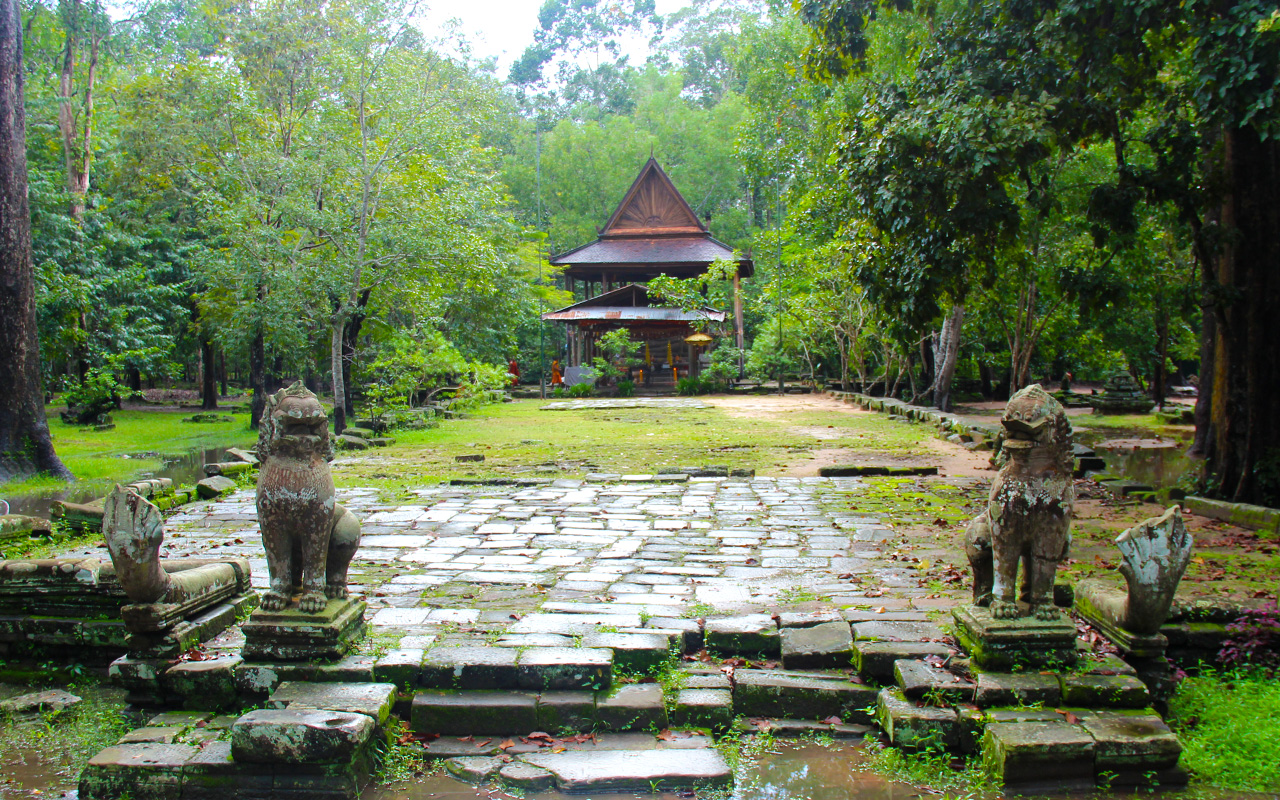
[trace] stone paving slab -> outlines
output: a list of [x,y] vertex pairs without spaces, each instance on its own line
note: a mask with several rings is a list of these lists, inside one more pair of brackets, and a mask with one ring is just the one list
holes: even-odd
[[660,791],[669,792],[697,787],[714,788],[731,786],[732,773],[727,763],[717,750],[710,748],[685,750],[661,750],[541,753],[521,757],[524,762],[546,769],[554,775],[556,788],[565,793],[580,794],[591,792]]

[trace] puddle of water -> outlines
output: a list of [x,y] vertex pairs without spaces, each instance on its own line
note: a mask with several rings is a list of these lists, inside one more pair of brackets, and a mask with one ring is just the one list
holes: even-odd
[[[139,479],[155,477],[172,479],[175,486],[193,484],[205,477],[203,468],[205,464],[225,460],[227,447],[209,447],[192,450],[179,456],[153,453],[129,454],[121,457],[126,459],[161,458],[165,463],[161,469],[153,471],[140,471],[134,478]],[[52,503],[58,499],[82,504],[103,497],[110,487],[102,484],[90,483],[86,484],[73,484],[63,489],[4,498],[9,503],[10,513],[28,515],[47,518]]]

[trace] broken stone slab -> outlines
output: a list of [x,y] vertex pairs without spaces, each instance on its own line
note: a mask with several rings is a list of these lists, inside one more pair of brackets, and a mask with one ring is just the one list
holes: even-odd
[[662,688],[658,683],[646,684],[631,684],[616,687],[609,692],[598,695],[596,699],[596,715],[601,727],[610,731],[635,731],[668,728],[668,718],[664,701]]
[[123,797],[178,799],[182,785],[184,765],[198,753],[198,748],[191,745],[147,742],[114,745],[103,749],[90,759],[79,779],[79,797],[85,800],[118,800]]
[[787,669],[814,669],[848,667],[852,662],[853,639],[849,624],[842,620],[822,623],[806,627],[782,628],[780,632],[780,646],[783,666]]
[[197,482],[196,489],[198,496],[202,499],[208,500],[217,498],[234,491],[236,487],[235,481],[225,476],[211,476]]
[[1095,782],[1094,754],[1095,740],[1081,726],[1058,722],[1001,722],[987,725],[982,736],[982,756],[985,771],[1001,786],[1029,790],[1042,789],[1056,791],[1070,788],[1091,788]]
[[958,750],[960,745],[960,729],[959,720],[954,709],[929,706],[919,706],[913,701],[906,699],[897,688],[885,688],[879,692],[876,705],[875,719],[891,742],[898,747],[909,750]]
[[371,739],[376,724],[368,715],[356,713],[305,709],[264,709],[250,712],[239,718],[231,727],[231,752],[234,760],[255,763],[302,764],[327,764],[349,762]]
[[415,694],[411,709],[411,726],[415,732],[457,736],[474,734],[487,735],[523,734],[536,730],[538,726],[536,694],[524,692],[494,691],[443,691],[425,690]]
[[674,705],[670,713],[671,724],[676,727],[687,727],[717,729],[727,729],[732,723],[734,715],[733,694],[729,690],[713,689],[682,689],[677,694]]
[[1146,685],[1136,677],[1129,675],[1082,675],[1064,674],[1060,676],[1062,689],[1062,701],[1064,705],[1094,708],[1144,708],[1151,704],[1150,693]]
[[449,758],[445,763],[445,769],[453,777],[464,782],[475,785],[481,785],[489,782],[508,761],[505,757],[489,756],[463,756]]
[[868,710],[875,703],[877,692],[874,688],[839,677],[769,670],[735,670],[733,696],[735,714],[751,717],[803,718],[818,720],[836,716],[843,722],[870,723],[872,718]]
[[670,656],[670,637],[654,633],[611,633],[595,632],[584,636],[582,646],[588,648],[605,648],[613,651],[613,666],[617,669],[646,674],[660,667]]
[[781,638],[777,625],[771,616],[762,614],[738,617],[707,620],[704,629],[704,641],[707,649],[730,655],[745,655],[778,656],[781,651]]
[[680,684],[681,688],[731,689],[733,685],[727,674],[719,671],[713,671],[685,670]]
[[1032,705],[1036,704],[1055,705],[1061,703],[1061,684],[1055,674],[980,672],[977,676],[975,703],[982,708],[1001,706]]
[[461,454],[454,457],[455,462],[468,463],[479,463],[485,461],[485,456],[482,454]]
[[287,681],[279,684],[268,700],[267,707],[274,709],[313,709],[364,714],[380,725],[384,724],[390,715],[395,698],[396,685],[388,683],[318,683],[298,681]]
[[38,692],[23,694],[0,701],[0,713],[15,716],[35,715],[49,713],[60,713],[74,707],[82,701],[80,697],[60,689],[51,689]]
[[944,644],[926,642],[880,641],[855,641],[854,646],[853,662],[861,678],[889,684],[894,681],[894,663],[901,659],[922,659],[929,656],[934,656],[945,659],[952,655],[952,650]]
[[946,670],[915,659],[903,659],[895,662],[895,682],[909,700],[922,700],[933,705],[945,705],[974,702],[975,686],[973,682]]
[[505,765],[499,770],[498,779],[503,784],[524,792],[537,792],[549,790],[554,786],[554,775],[549,771],[533,765],[521,762],[515,762]]
[[710,748],[681,750],[597,751],[569,751],[561,753],[538,753],[522,756],[521,761],[547,770],[554,775],[556,788],[562,792],[572,794],[595,792],[657,791],[672,792],[683,789],[728,787],[732,784],[732,773],[727,763],[717,750]]

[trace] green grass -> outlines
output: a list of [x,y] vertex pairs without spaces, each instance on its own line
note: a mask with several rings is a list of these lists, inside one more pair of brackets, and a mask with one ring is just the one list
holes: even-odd
[[[80,483],[106,491],[112,483],[132,480],[144,472],[155,471],[163,466],[164,456],[175,457],[201,447],[229,446],[248,447],[256,443],[256,433],[248,428],[249,414],[228,414],[235,421],[220,423],[184,423],[181,419],[197,412],[193,409],[171,410],[130,410],[113,412],[114,430],[98,432],[82,430],[80,426],[64,424],[50,408],[49,423],[56,452]],[[0,484],[0,492],[7,496],[53,491],[66,486],[65,482],[46,476],[40,476],[23,481]]]
[[1280,716],[1280,682],[1257,672],[1207,673],[1183,679],[1170,703],[1172,722],[1184,747],[1180,763],[1194,775],[1196,782],[1217,788],[1261,792],[1280,791],[1280,737],[1275,736],[1275,725]]
[[824,447],[852,447],[862,450],[887,452],[897,456],[926,454],[931,452],[923,442],[936,437],[936,429],[930,425],[891,420],[885,414],[877,413],[856,414],[813,411],[783,412],[788,423],[796,425],[826,427],[839,433],[842,438],[822,441]]
[[[576,477],[588,471],[655,473],[665,468],[719,464],[768,472],[791,461],[817,444],[814,440],[799,442],[781,423],[733,417],[717,409],[620,409],[569,411],[540,411],[543,401],[529,400],[483,407],[465,419],[445,421],[435,429],[393,432],[397,444],[371,452],[343,452],[344,463],[335,466],[334,477],[339,486],[380,486],[387,497],[397,497],[418,486],[458,478],[484,479],[551,477]],[[456,462],[456,455],[483,454],[485,462]],[[538,466],[560,466],[556,472],[538,472]]]

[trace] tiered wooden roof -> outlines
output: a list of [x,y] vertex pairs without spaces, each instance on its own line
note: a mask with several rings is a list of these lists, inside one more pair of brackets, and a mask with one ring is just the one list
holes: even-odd
[[[714,239],[656,161],[650,157],[595,241],[551,258],[549,263],[566,266],[565,274],[573,278],[594,280],[606,272],[618,282],[629,280],[647,280],[659,274],[686,278],[704,273],[713,261],[733,258],[733,249]],[[739,276],[748,277],[754,273],[750,259],[738,259]]]

